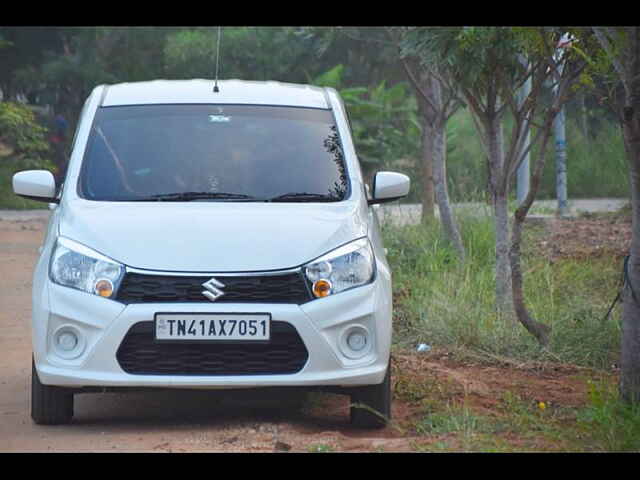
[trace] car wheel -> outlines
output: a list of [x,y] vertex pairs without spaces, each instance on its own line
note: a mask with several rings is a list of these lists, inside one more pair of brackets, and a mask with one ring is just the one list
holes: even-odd
[[354,389],[351,394],[351,404],[350,415],[352,425],[359,428],[382,428],[386,426],[391,417],[391,395],[390,366],[389,364],[384,380],[380,385],[371,385]]
[[31,414],[32,418],[36,424],[45,425],[65,424],[70,423],[73,416],[73,395],[72,390],[60,387],[44,385],[39,380],[33,359],[32,360],[32,381]]

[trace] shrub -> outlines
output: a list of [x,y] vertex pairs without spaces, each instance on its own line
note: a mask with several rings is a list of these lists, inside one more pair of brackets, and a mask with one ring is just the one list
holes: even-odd
[[0,141],[13,150],[13,156],[19,166],[19,169],[40,168],[52,168],[48,155],[50,150],[46,137],[47,129],[37,122],[34,112],[24,105],[12,102],[0,102]]

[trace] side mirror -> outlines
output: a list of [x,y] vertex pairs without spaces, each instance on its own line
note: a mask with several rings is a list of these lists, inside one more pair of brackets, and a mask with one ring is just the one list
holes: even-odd
[[373,197],[367,201],[369,205],[393,201],[401,198],[405,196],[409,193],[410,183],[409,177],[403,174],[392,172],[386,172],[385,171],[376,173],[373,180]]
[[56,191],[54,175],[50,172],[45,170],[29,170],[14,174],[12,183],[14,194],[34,200],[52,203],[59,203],[59,199],[55,198]]

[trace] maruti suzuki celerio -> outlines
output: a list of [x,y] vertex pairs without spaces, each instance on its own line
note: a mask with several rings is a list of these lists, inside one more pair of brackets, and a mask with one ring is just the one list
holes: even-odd
[[54,204],[46,236],[33,277],[32,332],[33,336],[32,417],[36,424],[58,424],[72,421],[74,393],[140,388],[227,389],[270,387],[324,387],[350,395],[352,424],[362,427],[382,427],[391,414],[390,370],[389,366],[392,329],[391,275],[381,240],[374,204],[401,198],[409,192],[409,178],[394,172],[377,172],[370,189],[365,185],[342,101],[333,89],[273,82],[221,81],[217,93],[208,80],[155,81],[96,86],[81,111],[64,182],[57,182],[48,170],[18,172],[13,179],[14,193]]

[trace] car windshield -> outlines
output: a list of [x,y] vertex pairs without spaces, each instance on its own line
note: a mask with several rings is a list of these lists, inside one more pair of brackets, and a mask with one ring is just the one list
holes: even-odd
[[92,129],[79,180],[78,194],[84,199],[108,201],[273,201],[307,202],[312,201],[339,201],[346,197],[349,187],[340,143],[333,115],[330,110],[290,107],[222,105],[146,105],[136,106],[102,107],[98,110]]

